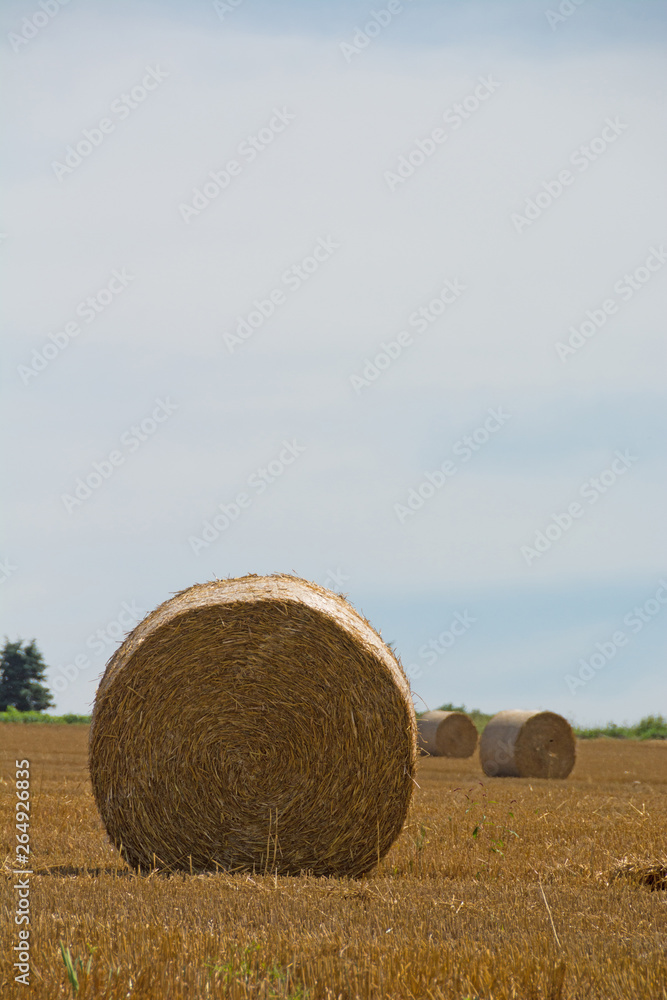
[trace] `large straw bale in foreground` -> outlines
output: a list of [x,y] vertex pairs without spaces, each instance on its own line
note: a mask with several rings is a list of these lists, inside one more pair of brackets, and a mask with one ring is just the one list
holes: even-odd
[[193,586],[158,607],[135,628],[109,662],[96,697],[90,736],[90,769],[95,797],[109,835],[131,866],[197,870],[221,868],[272,872],[358,875],[370,870],[387,851],[402,828],[412,793],[416,753],[416,726],[409,685],[397,660],[371,625],[342,598],[307,581],[286,575],[250,576]]
[[480,742],[480,759],[485,775],[496,776],[553,778],[566,778],[570,773],[575,763],[575,739],[569,723],[560,715],[547,711],[533,711],[511,710],[497,713],[488,723],[482,734]]
[[417,721],[418,731],[418,745],[423,752],[431,756],[438,757],[468,758],[472,756],[477,746],[478,734],[475,725],[468,716],[461,712],[436,710],[424,713]]

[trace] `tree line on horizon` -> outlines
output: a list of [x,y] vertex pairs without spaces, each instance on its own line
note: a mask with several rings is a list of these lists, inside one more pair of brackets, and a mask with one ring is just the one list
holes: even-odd
[[[60,716],[48,716],[44,710],[54,705],[51,692],[45,684],[46,665],[34,639],[28,642],[21,640],[14,642],[7,639],[0,654],[0,722],[45,722],[90,723],[90,716],[71,714]],[[587,728],[573,727],[575,735],[581,739],[604,737],[636,739],[667,739],[667,719],[661,715],[648,715],[632,726],[622,726],[610,721],[606,726]],[[459,711],[469,715],[480,733],[493,715],[474,708],[469,710],[463,705],[458,706],[448,703],[439,707],[443,711]]]
[[20,640],[12,642],[7,638],[0,655],[0,712],[6,712],[10,706],[20,712],[41,712],[55,704],[50,691],[44,683],[47,667],[34,639],[27,642]]

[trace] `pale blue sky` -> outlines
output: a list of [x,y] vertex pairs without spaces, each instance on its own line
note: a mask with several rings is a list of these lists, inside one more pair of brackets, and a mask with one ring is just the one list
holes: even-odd
[[[431,707],[450,700],[484,709],[547,707],[583,724],[667,711],[664,659],[667,604],[659,608],[593,678],[575,689],[567,682],[637,607],[656,600],[664,575],[664,329],[667,226],[664,187],[664,4],[586,1],[552,30],[544,14],[558,3],[411,3],[347,62],[342,49],[384,4],[243,2],[221,21],[212,4],[70,1],[15,54],[9,38],[39,6],[12,2],[3,5],[6,150],[3,238],[6,341],[4,368],[6,497],[1,557],[13,568],[2,584],[4,633],[37,640],[49,665],[59,711],[87,711],[127,604],[147,611],[175,591],[216,576],[290,571],[348,593],[411,668],[414,692]],[[241,165],[237,177],[187,224],[178,209],[233,158]],[[190,540],[243,490],[252,503],[209,547],[195,555]],[[575,501],[583,515],[530,566],[520,551]],[[350,379],[406,329],[414,340],[373,383],[356,393]],[[252,336],[230,353],[223,338],[277,288],[285,298]],[[454,456],[458,472],[403,522],[395,512],[435,469]],[[618,309],[566,362],[555,349],[610,297]],[[566,168],[574,178],[522,233],[511,221],[518,214]],[[423,333],[410,326],[410,315],[433,300],[448,280],[466,288]],[[122,456],[108,478],[70,513],[63,500],[114,451]],[[420,652],[466,611],[476,622],[431,666]],[[466,463],[456,444],[483,426],[491,407],[511,416]],[[105,117],[113,126],[69,174],[53,166]],[[247,479],[284,453],[285,440],[306,449],[258,495]],[[394,191],[387,181],[424,141],[439,127],[447,137]],[[593,505],[581,497],[586,483],[612,466],[617,451],[634,457]],[[297,290],[283,276],[323,243],[334,248]],[[36,355],[77,318],[81,331],[36,373]],[[150,66],[161,81],[126,113],[116,103],[144,79]],[[76,308],[110,283],[116,293],[90,324]],[[274,137],[250,163],[240,144],[274,121]],[[496,80],[497,90],[474,106],[480,78]],[[161,422],[150,423],[159,398],[174,410]],[[453,125],[452,109],[468,100],[469,117]],[[587,170],[575,166],[579,147],[592,149]],[[100,653],[94,635],[108,626],[111,636]],[[131,428],[145,420],[150,431],[141,443]],[[89,656],[86,668],[72,670],[75,656]],[[631,295],[623,275],[638,273]]]

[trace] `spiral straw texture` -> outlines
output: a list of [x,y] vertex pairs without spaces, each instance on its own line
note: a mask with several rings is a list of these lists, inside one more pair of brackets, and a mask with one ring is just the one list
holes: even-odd
[[385,855],[402,828],[412,793],[416,754],[416,724],[409,686],[399,662],[366,620],[345,599],[307,581],[289,575],[248,576],[192,586],[156,608],[132,631],[111,659],[98,689],[91,726],[89,762],[95,799],[110,837],[132,868],[258,870],[282,874],[359,875],[370,870]]

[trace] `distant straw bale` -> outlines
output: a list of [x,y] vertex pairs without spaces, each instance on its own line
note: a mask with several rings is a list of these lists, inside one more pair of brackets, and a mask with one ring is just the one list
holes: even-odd
[[368,622],[341,597],[307,581],[288,575],[249,576],[192,586],[159,606],[136,627],[110,660],[96,696],[90,735],[90,769],[95,798],[110,838],[132,867],[184,870],[248,870],[356,876],[368,871],[385,855],[402,828],[413,789],[416,754],[416,726],[409,686],[399,662]]
[[472,756],[477,746],[478,734],[476,727],[470,718],[462,712],[437,710],[424,713],[417,721],[418,731],[418,745],[423,752],[431,756],[438,757],[467,758]]
[[498,712],[486,725],[480,741],[480,759],[484,773],[490,776],[535,777],[544,778],[565,778],[570,774],[575,762],[575,738],[569,723],[560,715],[547,711],[530,711],[513,710]]

